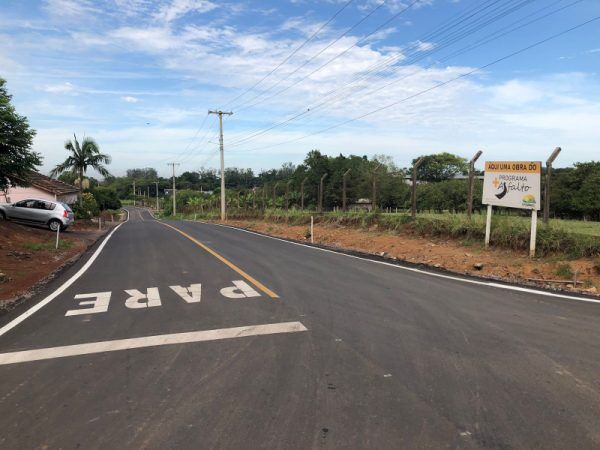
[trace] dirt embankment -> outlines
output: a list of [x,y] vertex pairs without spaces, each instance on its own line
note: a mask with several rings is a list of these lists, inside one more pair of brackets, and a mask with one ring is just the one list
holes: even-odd
[[0,312],[8,307],[18,299],[27,298],[38,284],[49,278],[62,267],[75,259],[80,255],[112,226],[116,224],[111,224],[100,231],[97,224],[90,221],[80,220],[66,232],[60,233],[59,248],[55,250],[56,234],[42,227],[27,226],[5,221],[0,221]]
[[[380,255],[392,259],[444,269],[457,273],[477,276],[596,295],[600,294],[600,260],[588,259],[571,259],[555,256],[530,260],[527,254],[503,249],[484,249],[482,244],[464,245],[458,241],[450,240],[425,238],[379,231],[375,228],[364,230],[319,223],[314,229],[315,243]],[[249,220],[247,221],[228,221],[227,224],[268,234],[300,241],[309,241],[309,230],[307,226],[298,226]]]

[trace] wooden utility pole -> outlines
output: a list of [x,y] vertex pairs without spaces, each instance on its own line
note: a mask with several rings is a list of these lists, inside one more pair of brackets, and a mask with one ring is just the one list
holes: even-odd
[[376,196],[376,176],[377,170],[381,167],[381,163],[378,163],[376,167],[374,168],[372,178],[372,210],[374,213],[377,209]]
[[342,209],[345,213],[347,210],[347,177],[351,170],[352,169],[349,169],[343,173],[343,188],[342,205]]
[[544,212],[543,218],[544,224],[548,224],[549,220],[550,198],[550,181],[552,169],[552,164],[558,155],[561,151],[561,147],[557,147],[550,156],[546,162],[546,174],[545,178],[544,199]]
[[308,178],[305,177],[301,183],[301,209],[303,212],[304,208],[304,186]]
[[324,186],[324,180],[327,176],[327,173],[324,173],[320,179],[319,190],[318,213],[322,213],[323,211],[323,206]]
[[173,210],[172,215],[175,216],[176,214],[176,191],[175,170],[175,166],[179,166],[179,163],[169,163],[167,164],[172,166],[172,175],[173,189],[172,196]]
[[473,157],[469,162],[468,183],[468,195],[467,214],[469,221],[471,218],[473,207],[474,182],[474,167],[475,163],[483,153],[480,149]]
[[286,184],[285,197],[285,208],[287,212],[289,209],[289,187],[293,180],[289,180]]
[[159,208],[159,181],[155,182],[156,188],[156,209],[158,212]]
[[411,214],[413,219],[416,218],[416,194],[417,176],[417,172],[418,168],[422,163],[424,158],[420,158],[414,163],[412,171],[412,205]]
[[276,206],[276,194],[277,188],[279,184],[279,181],[278,181],[274,184],[273,191],[273,206],[274,210]]
[[219,119],[220,133],[220,159],[221,191],[221,220],[224,221],[226,220],[226,208],[225,185],[224,155],[223,125],[222,120],[223,115],[231,116],[234,113],[230,112],[225,112],[218,110],[214,111],[208,110],[208,115],[213,114],[218,115]]
[[133,205],[135,208],[136,204],[136,193],[135,180],[133,180]]

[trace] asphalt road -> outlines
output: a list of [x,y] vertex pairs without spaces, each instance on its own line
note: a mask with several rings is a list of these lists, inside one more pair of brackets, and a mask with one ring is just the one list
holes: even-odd
[[[142,210],[130,208],[131,219],[115,231],[98,254],[99,244],[28,303],[0,320],[0,448],[242,448],[246,449],[367,448],[600,448],[600,305],[446,279],[269,238],[221,226],[187,222],[159,222]],[[96,259],[78,279],[73,277],[95,253]],[[27,317],[22,315],[39,301],[44,306]]]

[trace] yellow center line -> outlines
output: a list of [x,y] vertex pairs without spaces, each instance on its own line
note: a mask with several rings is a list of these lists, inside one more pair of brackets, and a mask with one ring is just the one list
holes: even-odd
[[253,277],[241,269],[224,257],[207,246],[181,230],[173,226],[160,221],[157,222],[176,231],[199,246],[236,272],[263,292],[268,296],[272,298],[280,298],[277,294],[268,288]]

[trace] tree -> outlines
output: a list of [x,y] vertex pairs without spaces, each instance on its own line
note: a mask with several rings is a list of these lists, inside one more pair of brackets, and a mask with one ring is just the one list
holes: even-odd
[[81,182],[88,167],[91,167],[105,177],[110,175],[104,164],[110,164],[111,160],[110,156],[105,154],[100,153],[99,147],[93,138],[89,137],[85,137],[80,145],[74,134],[74,142],[70,140],[66,141],[64,148],[72,154],[62,163],[56,166],[49,174],[54,177],[60,175],[61,173],[69,171],[78,175],[79,185],[79,201],[81,207],[82,201],[83,183]]
[[[422,156],[423,161],[417,170],[417,177],[419,181],[435,182],[450,179],[456,175],[466,173],[468,169],[468,163],[466,159],[449,153],[444,153]],[[412,162],[414,165],[419,158],[416,158]]]
[[31,151],[32,142],[36,132],[30,128],[27,118],[18,114],[11,103],[12,96],[8,94],[5,87],[6,81],[0,77],[0,190],[6,191],[10,185],[26,185],[29,172],[36,170],[36,166],[40,165],[42,158],[38,153]]

